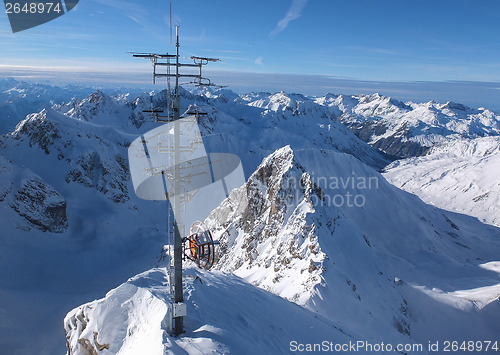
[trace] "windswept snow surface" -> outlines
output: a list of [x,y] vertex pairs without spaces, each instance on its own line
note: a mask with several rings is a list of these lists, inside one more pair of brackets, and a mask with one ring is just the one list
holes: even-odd
[[384,176],[392,183],[399,187],[420,197],[426,202],[447,210],[464,213],[478,218],[482,221],[500,227],[500,137],[485,137],[470,140],[466,139],[454,140],[435,146],[427,156],[397,161],[386,167]]
[[143,354],[153,355],[210,354],[289,354],[291,339],[301,343],[320,343],[325,340],[347,343],[356,339],[356,335],[344,331],[332,321],[258,288],[231,274],[219,272],[205,272],[198,269],[188,269],[184,271],[184,294],[188,314],[184,321],[186,332],[177,338],[171,337],[164,330],[162,322],[170,299],[167,270],[159,267],[138,275],[107,294],[105,298],[86,304],[71,311],[64,320],[64,326],[68,336],[68,344],[73,354],[85,354],[87,349],[97,349],[101,345],[101,351],[95,352],[104,355],[113,354],[128,355]]

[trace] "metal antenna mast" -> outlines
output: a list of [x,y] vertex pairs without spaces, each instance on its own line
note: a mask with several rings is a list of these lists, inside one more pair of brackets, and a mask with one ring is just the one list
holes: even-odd
[[[178,168],[180,161],[180,106],[179,83],[179,28],[177,25],[176,30],[176,65],[174,103],[173,111],[174,127],[174,166],[176,166],[174,174],[174,198],[173,202],[174,216],[180,216],[180,169]],[[174,220],[174,301],[176,303],[183,303],[182,262],[183,255],[182,242],[182,237],[180,234],[178,222]],[[183,316],[176,317],[174,313],[173,335],[177,336],[183,332]]]
[[[180,62],[179,50],[180,46],[179,41],[179,26],[176,26],[176,55],[167,54],[139,53],[132,56],[146,58],[151,60],[153,64],[153,83],[156,83],[156,78],[164,77],[168,78],[175,77],[175,89],[172,102],[172,115],[159,115],[165,111],[158,109],[145,110],[144,112],[150,112],[153,118],[158,122],[173,122],[174,126],[174,143],[173,147],[174,153],[174,172],[173,176],[174,182],[173,191],[165,191],[175,216],[179,216],[181,211],[182,198],[181,183],[182,178],[180,168],[181,159],[180,124],[181,126],[179,80],[181,78],[191,78],[190,84],[206,86],[213,85],[209,79],[202,76],[202,67],[210,62],[216,62],[220,59],[191,56],[193,63],[185,64]],[[174,254],[173,281],[174,286],[173,299],[171,306],[171,314],[172,318],[171,331],[173,336],[179,336],[183,331],[183,318],[186,309],[183,303],[182,274],[183,247],[181,233],[182,226],[174,219],[173,226],[174,238],[173,242]],[[193,73],[181,73],[180,69],[185,67],[197,70]],[[167,73],[159,73],[156,67],[167,67]],[[175,75],[170,72],[170,67],[175,67]],[[175,63],[170,62],[175,58]]]

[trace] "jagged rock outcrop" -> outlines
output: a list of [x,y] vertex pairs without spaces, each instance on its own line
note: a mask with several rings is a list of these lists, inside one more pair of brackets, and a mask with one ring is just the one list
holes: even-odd
[[[314,185],[309,174],[294,159],[293,151],[288,146],[265,159],[244,186],[231,194],[230,198],[222,203],[209,217],[208,225],[213,225],[215,234],[220,234],[220,257],[215,268],[230,272],[253,268],[265,270],[265,276],[249,280],[255,284],[270,291],[274,291],[290,300],[303,304],[309,297],[314,285],[320,282],[323,269],[323,262],[326,256],[321,250],[316,232],[318,221],[308,218],[307,214],[313,214],[314,210],[312,198],[321,199],[322,190]],[[282,292],[276,292],[275,285],[284,279],[290,283],[290,287]],[[241,200],[248,203],[240,204]]]
[[4,158],[0,156],[0,203],[4,206],[8,206],[26,221],[28,226],[52,233],[64,233],[68,228],[68,221],[66,213],[67,202],[63,196],[55,189],[40,177],[27,168],[21,168]]
[[34,226],[43,231],[47,231],[55,233],[61,233],[67,230],[68,226],[68,222],[66,214],[66,202],[62,196],[48,184],[38,177],[35,177],[22,182],[20,187],[14,197],[14,202],[11,207]]

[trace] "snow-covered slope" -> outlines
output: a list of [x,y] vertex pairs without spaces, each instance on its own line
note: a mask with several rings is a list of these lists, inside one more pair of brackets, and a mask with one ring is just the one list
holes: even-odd
[[334,340],[344,343],[358,339],[354,334],[343,331],[336,323],[249,284],[235,275],[218,272],[205,272],[193,269],[185,269],[185,300],[188,310],[188,315],[185,319],[187,332],[176,338],[171,337],[163,330],[162,323],[170,297],[166,269],[153,269],[131,278],[128,282],[109,292],[105,298],[86,304],[71,311],[65,318],[64,325],[71,354],[146,354],[150,355],[175,354],[288,354],[290,347],[290,341],[294,340],[301,344]]
[[341,122],[349,126],[354,133],[372,146],[385,152],[397,158],[404,158],[423,155],[436,143],[442,142],[451,137],[461,137],[471,139],[486,136],[500,136],[500,116],[485,108],[473,109],[457,103],[449,102],[442,104],[433,101],[426,103],[406,103],[378,94],[349,96],[329,94],[314,101],[320,104],[326,106],[335,112]]
[[405,190],[418,195],[425,201],[441,208],[474,216],[487,223],[500,226],[500,137],[485,137],[470,140],[466,139],[455,140],[433,147],[428,155],[421,157],[397,161],[387,167],[384,176],[395,185]]
[[[371,343],[402,344],[425,344],[434,340],[461,339],[494,339],[499,332],[500,296],[500,230],[466,216],[440,210],[391,185],[377,172],[351,156],[337,152],[321,150],[294,151],[288,146],[278,150],[265,159],[245,185],[235,191],[207,218],[206,223],[221,242],[218,261],[213,272],[187,271],[185,296],[188,307],[186,334],[176,339],[170,338],[161,326],[169,291],[164,270],[152,270],[111,291],[105,298],[70,311],[65,321],[71,354],[84,354],[84,347],[110,345],[104,352],[127,354],[146,344],[153,346],[152,354],[188,352],[197,353],[254,353],[250,338],[259,339],[258,353],[282,354],[290,352],[290,342],[315,343],[319,339],[331,339],[337,345],[352,339]],[[312,313],[283,313],[285,307],[292,307],[286,300],[296,303]],[[311,323],[310,314],[316,314],[316,320],[329,323],[326,333],[316,330],[316,322]],[[280,296],[282,300],[252,288],[250,284]],[[240,204],[244,195],[249,204]],[[242,277],[249,285],[235,277]]]

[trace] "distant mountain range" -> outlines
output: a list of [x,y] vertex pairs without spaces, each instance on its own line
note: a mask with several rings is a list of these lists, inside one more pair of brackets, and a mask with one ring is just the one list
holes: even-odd
[[360,138],[374,147],[385,152],[396,159],[425,155],[434,144],[441,143],[448,138],[465,138],[472,139],[487,136],[498,136],[500,132],[500,115],[484,108],[472,109],[461,104],[450,102],[442,104],[433,101],[420,104],[409,102],[405,103],[379,94],[346,96],[330,94],[314,100],[318,103],[333,109],[339,120],[345,124]]

